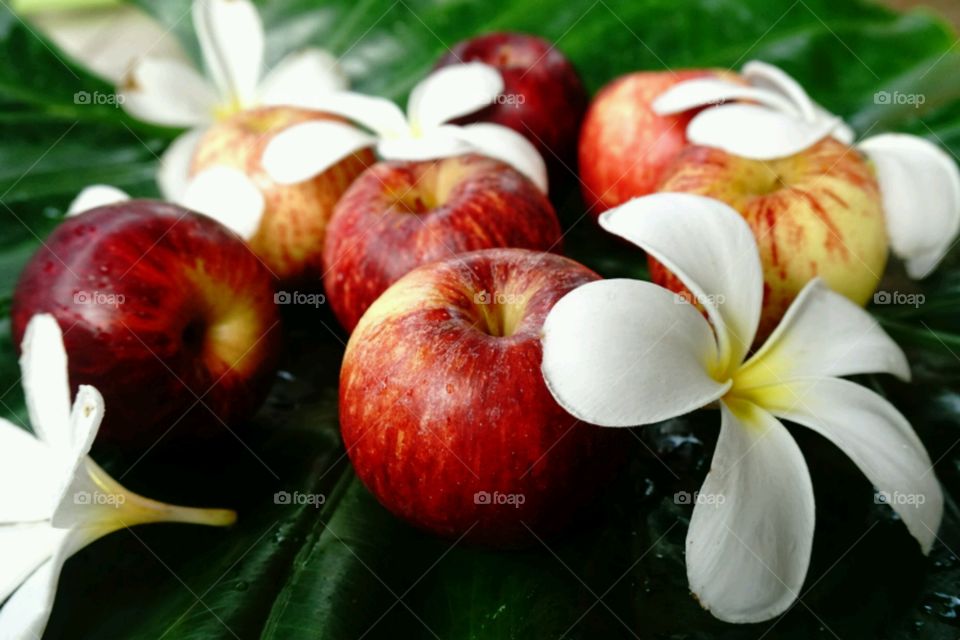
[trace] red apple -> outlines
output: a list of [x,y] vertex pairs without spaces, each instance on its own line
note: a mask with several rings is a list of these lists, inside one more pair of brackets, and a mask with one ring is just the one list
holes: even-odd
[[[666,175],[660,190],[704,195],[723,201],[739,211],[753,230],[760,252],[764,274],[764,299],[758,344],[776,327],[789,305],[804,286],[813,278],[819,276],[834,290],[862,306],[871,298],[884,271],[888,250],[885,219],[877,183],[871,167],[857,151],[829,137],[795,156],[769,161],[745,159],[714,148],[691,146],[681,152]],[[654,260],[650,260],[652,279],[678,292],[683,285]]]
[[108,439],[150,446],[176,424],[178,435],[188,435],[199,425],[212,434],[221,429],[220,421],[230,424],[251,415],[264,397],[272,378],[279,347],[280,331],[271,275],[241,239],[215,221],[173,205],[152,201],[136,200],[93,209],[61,223],[27,264],[15,289],[11,316],[14,342],[20,344],[29,319],[36,313],[53,313],[64,332],[71,385],[95,385],[105,397],[107,412],[101,433]]
[[666,169],[687,143],[686,128],[696,111],[661,117],[652,111],[651,104],[656,98],[677,83],[700,77],[717,76],[734,81],[738,76],[728,72],[713,70],[682,70],[657,72],[636,72],[618,78],[601,89],[589,106],[580,132],[579,151],[579,167],[583,197],[591,213],[597,217],[604,211],[636,197],[650,194],[656,190]]
[[622,432],[580,423],[556,404],[541,375],[541,329],[548,311],[567,292],[599,277],[582,265],[559,256],[516,249],[481,250],[421,267],[404,276],[370,307],[348,342],[340,377],[340,424],[345,445],[359,477],[388,510],[414,525],[437,534],[501,546],[516,546],[531,540],[527,526],[540,537],[561,527],[609,475]]
[[336,203],[356,177],[376,160],[371,150],[364,150],[349,156],[310,180],[291,185],[276,184],[267,174],[261,164],[263,151],[276,134],[293,125],[311,121],[338,119],[319,112],[289,107],[265,107],[240,112],[212,126],[199,143],[191,168],[192,175],[214,166],[225,166],[243,171],[257,186],[265,198],[264,213],[258,228],[247,242],[276,277],[291,284],[301,284],[318,281],[322,275],[321,256],[327,225]]
[[516,247],[547,251],[560,250],[561,230],[552,207],[541,191],[525,176],[502,162],[478,155],[466,155],[434,161],[416,162],[381,162],[369,169],[351,186],[337,205],[329,226],[324,253],[324,283],[329,301],[341,324],[351,331],[367,309],[392,283],[417,266],[464,252],[488,248]]
[[438,63],[438,67],[466,62],[481,62],[497,68],[503,77],[504,91],[494,104],[481,111],[464,118],[461,122],[491,122],[509,127],[528,138],[551,165],[574,160],[578,132],[588,98],[577,71],[566,57],[549,42],[536,36],[519,33],[491,33],[457,43]]

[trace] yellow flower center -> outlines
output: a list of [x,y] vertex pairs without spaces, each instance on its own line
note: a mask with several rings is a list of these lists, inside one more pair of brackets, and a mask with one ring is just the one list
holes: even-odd
[[213,115],[215,120],[219,122],[225,120],[238,113],[244,110],[246,107],[240,99],[236,97],[232,97],[229,102],[221,103],[214,107]]

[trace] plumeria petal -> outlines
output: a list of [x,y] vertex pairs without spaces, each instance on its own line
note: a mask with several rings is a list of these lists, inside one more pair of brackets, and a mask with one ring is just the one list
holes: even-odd
[[653,111],[659,115],[667,115],[681,113],[692,109],[704,107],[735,100],[750,100],[799,117],[799,112],[793,103],[778,92],[772,90],[752,87],[718,78],[696,78],[691,80],[678,83],[657,97],[651,105]]
[[[831,133],[833,138],[846,145],[852,145],[856,138],[856,134],[852,128],[840,119]],[[815,105],[816,117],[817,120],[836,118],[836,116],[819,105]]]
[[193,3],[193,21],[206,66],[218,87],[222,97],[244,104],[253,99],[262,69],[264,49],[264,30],[259,14],[253,3],[248,0],[198,0]]
[[757,622],[769,619],[785,611],[797,598],[808,569],[814,532],[815,512],[811,479],[801,451],[784,426],[767,412],[747,402],[721,401],[722,426],[711,467],[697,497],[686,540],[686,563],[690,588],[704,607],[721,620],[737,623]]
[[345,90],[349,84],[336,59],[329,53],[320,49],[310,48],[288,56],[281,61],[264,79],[260,87],[260,103],[264,105],[282,105],[306,108],[317,108],[328,93]]
[[97,434],[105,413],[105,402],[99,391],[94,387],[87,385],[80,385],[70,415],[71,432],[73,437],[67,457],[69,472],[61,485],[61,490],[67,483],[82,459],[86,457],[90,451]]
[[603,214],[599,222],[605,229],[639,246],[670,270],[691,291],[696,301],[706,309],[716,330],[723,366],[726,371],[740,364],[752,344],[759,322],[763,291],[763,275],[754,235],[739,213],[720,201],[697,195],[673,193],[660,193],[632,200]]
[[163,126],[190,127],[206,123],[211,120],[218,98],[212,87],[194,69],[183,63],[175,60],[148,58],[141,59],[132,69],[119,93],[120,102],[125,110],[138,119]]
[[741,70],[741,74],[752,86],[777,92],[789,100],[794,106],[796,111],[802,118],[812,121],[818,119],[817,106],[800,84],[788,74],[778,67],[758,60],[753,60],[745,64]]
[[875,166],[880,187],[891,245],[895,254],[905,260],[908,273],[912,278],[923,278],[935,269],[955,240],[960,229],[960,171],[949,155],[936,145],[922,138],[903,134],[883,134],[861,141],[857,147],[868,156]]
[[0,610],[0,638],[38,638],[42,636],[53,607],[60,575],[64,564],[71,555],[91,541],[85,531],[58,530],[60,534],[52,553],[48,559],[38,566],[10,597]]
[[408,136],[410,132],[410,127],[404,114],[396,104],[384,98],[369,96],[355,92],[343,91],[324,95],[316,108],[321,111],[340,116],[357,123],[381,136]]
[[793,302],[781,322],[765,343],[737,373],[737,389],[782,383],[797,378],[816,376],[834,377],[870,373],[889,373],[908,381],[910,377],[909,363],[901,348],[881,329],[879,323],[866,311],[845,297],[830,290],[818,277],[808,283]]
[[260,164],[271,179],[280,184],[293,184],[305,181],[323,172],[344,158],[362,149],[375,145],[377,141],[374,137],[350,125],[335,121],[312,121],[292,126],[277,135],[266,145]]
[[466,143],[477,153],[500,160],[512,166],[532,180],[541,191],[548,193],[548,174],[545,162],[537,149],[526,137],[507,127],[491,123],[476,123],[463,126],[448,125],[440,128],[439,131],[449,131],[452,136]]
[[68,451],[73,447],[74,435],[71,430],[71,390],[68,378],[67,357],[64,347],[60,328],[55,318],[48,314],[40,314],[32,317],[27,326],[21,347],[20,367],[23,375],[22,382],[31,425],[40,440],[60,451]]
[[769,160],[787,157],[805,150],[831,134],[840,122],[837,117],[813,121],[805,121],[788,114],[781,113],[762,106],[738,103],[720,106],[703,110],[692,119],[686,131],[688,139],[695,144],[719,148],[732,154],[751,159]]
[[259,227],[266,206],[264,196],[255,183],[241,171],[227,166],[214,166],[199,173],[190,181],[182,200],[184,206],[213,218],[247,240],[253,237]]
[[129,200],[129,195],[117,188],[107,185],[91,185],[80,192],[70,205],[67,212],[66,216],[73,216],[98,207],[110,205]]
[[551,310],[544,324],[542,371],[548,388],[561,406],[583,421],[604,426],[632,426],[651,423],[684,414],[713,402],[724,394],[730,386],[715,381],[709,373],[716,363],[716,344],[708,324],[695,307],[666,290],[650,283],[631,280],[604,280],[584,285],[567,294]]
[[172,142],[162,156],[158,170],[157,177],[158,186],[165,199],[177,202],[181,200],[185,192],[189,179],[190,168],[197,147],[206,132],[204,128],[197,128],[181,135]]
[[[6,531],[8,526],[14,523],[41,521],[50,517],[55,505],[54,498],[59,488],[59,477],[58,458],[47,445],[26,431],[5,420],[0,419],[0,453],[3,457],[3,462],[0,466],[0,485],[5,489],[0,494],[0,533]],[[0,594],[0,603],[5,599]],[[0,562],[0,567],[7,564]]]
[[[68,529],[76,525],[88,526],[91,522],[62,520],[58,522],[58,514],[66,501],[76,504],[78,500],[77,493],[86,487],[91,495],[102,489],[98,486],[83,485],[78,488],[78,479],[86,475],[83,470],[88,462],[92,463],[87,456],[93,444],[102,421],[105,409],[102,395],[92,386],[80,385],[71,416],[71,427],[75,433],[75,438],[69,449],[63,451],[58,458],[59,467],[55,476],[58,482],[53,509],[48,517],[56,528]],[[98,507],[99,503],[92,503],[85,506],[88,511]],[[108,532],[104,531],[94,536],[95,538]]]
[[443,67],[430,74],[413,89],[409,98],[407,111],[410,124],[416,129],[426,129],[436,127],[455,118],[472,113],[490,105],[503,90],[504,84],[500,72],[494,67],[478,62],[471,62]]
[[450,125],[429,130],[416,137],[410,136],[381,139],[377,144],[377,152],[380,157],[387,160],[423,161],[460,155],[476,151],[473,146],[458,137],[452,130],[461,128]]
[[924,553],[929,553],[941,521],[943,509],[943,495],[926,450],[909,423],[888,401],[866,388],[846,380],[831,378],[796,380],[777,388],[765,389],[758,396],[774,414],[812,429],[832,442],[848,456],[881,493],[920,544]]
[[[21,524],[5,524],[0,527],[0,562],[5,570],[0,575],[0,605],[19,588],[24,581],[55,554],[59,545],[67,531],[53,528],[50,523],[41,521]],[[20,637],[4,635],[2,625],[0,625],[0,638]]]

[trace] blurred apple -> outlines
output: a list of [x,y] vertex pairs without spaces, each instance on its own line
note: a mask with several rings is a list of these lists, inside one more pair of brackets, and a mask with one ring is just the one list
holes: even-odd
[[323,255],[324,283],[329,301],[340,322],[349,332],[367,309],[392,283],[417,266],[463,252],[488,248],[516,247],[546,251],[560,251],[561,230],[552,207],[542,192],[525,176],[506,164],[490,158],[471,154],[432,161],[415,162],[399,161],[378,163],[365,172],[348,190],[337,205],[329,226]]
[[229,425],[251,416],[266,395],[279,351],[280,328],[271,275],[239,237],[212,219],[173,205],[152,201],[134,200],[90,210],[67,220],[57,227],[27,264],[16,287],[11,313],[14,344],[20,344],[29,319],[37,313],[52,313],[63,331],[71,385],[93,384],[105,397],[107,410],[101,433],[105,439],[150,447],[168,431],[181,436],[222,432],[221,421]]
[[[690,146],[679,155],[662,183],[660,191],[692,193],[716,198],[736,208],[752,228],[759,246],[764,272],[764,303],[758,340],[762,340],[777,324],[789,305],[806,283],[818,275],[833,289],[861,306],[871,298],[884,271],[888,250],[886,227],[878,186],[871,167],[857,151],[829,137],[801,154],[772,161],[748,160],[713,148]],[[655,281],[677,291],[683,286],[659,264],[651,260],[651,273]]]
[[282,281],[304,283],[318,282],[321,275],[321,257],[327,225],[336,203],[350,184],[364,169],[375,161],[372,151],[364,150],[348,157],[312,179],[291,185],[278,184],[269,177],[261,166],[261,157],[266,146],[275,135],[293,125],[316,120],[338,120],[332,116],[313,111],[288,107],[265,107],[240,112],[212,126],[199,143],[191,168],[192,175],[216,166],[224,166],[239,170],[249,177],[263,194],[265,203],[264,212],[258,227],[248,243],[271,271]]
[[548,312],[564,294],[599,277],[578,263],[559,256],[516,249],[481,250],[421,267],[404,276],[370,307],[348,342],[340,379],[340,424],[346,448],[360,479],[390,511],[414,525],[437,534],[500,546],[515,546],[534,541],[530,529],[541,537],[561,528],[612,474],[625,431],[582,424],[559,407],[546,387],[541,371],[541,327]]
[[500,32],[475,37],[456,44],[438,63],[437,67],[468,62],[481,62],[497,68],[503,77],[504,89],[497,101],[486,109],[461,119],[460,122],[491,122],[510,127],[530,140],[548,163],[555,169],[558,163],[571,163],[575,157],[577,136],[588,98],[577,71],[566,57],[550,42],[529,34]]

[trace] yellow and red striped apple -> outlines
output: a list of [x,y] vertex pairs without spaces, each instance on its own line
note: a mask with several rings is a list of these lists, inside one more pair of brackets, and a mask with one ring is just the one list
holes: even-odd
[[472,252],[417,268],[392,285],[366,312],[347,344],[340,379],[340,424],[345,445],[359,478],[388,509],[411,524],[437,534],[501,546],[521,545],[553,531],[564,525],[611,475],[626,432],[581,423],[556,404],[541,374],[543,320],[555,303],[568,292],[599,277],[584,266],[560,256],[517,249],[496,249]]
[[[798,155],[767,161],[745,159],[714,148],[691,146],[681,152],[665,176],[659,191],[693,193],[721,200],[740,212],[753,230],[759,247],[764,271],[764,303],[758,340],[762,340],[776,325],[789,305],[806,283],[818,275],[833,289],[859,304],[865,304],[873,294],[884,270],[888,252],[886,225],[878,186],[871,165],[855,150],[829,137]],[[676,291],[682,291],[682,284],[655,261],[650,259],[651,273],[655,281]]]
[[281,281],[317,282],[321,275],[321,257],[327,225],[336,203],[356,177],[376,160],[371,150],[364,150],[347,157],[314,178],[291,185],[279,184],[272,180],[261,165],[262,152],[275,135],[293,125],[307,122],[339,119],[319,112],[298,108],[273,106],[239,112],[211,127],[199,143],[191,168],[192,176],[218,165],[239,170],[252,180],[264,196],[265,208],[259,226],[247,243]]
[[367,309],[392,283],[417,266],[461,253],[480,249],[514,247],[546,251],[560,251],[561,228],[549,200],[529,179],[505,163],[483,156],[469,154],[437,160],[417,162],[397,161],[377,163],[355,181],[337,205],[329,226],[323,255],[325,288],[332,307],[342,325],[351,331]]

